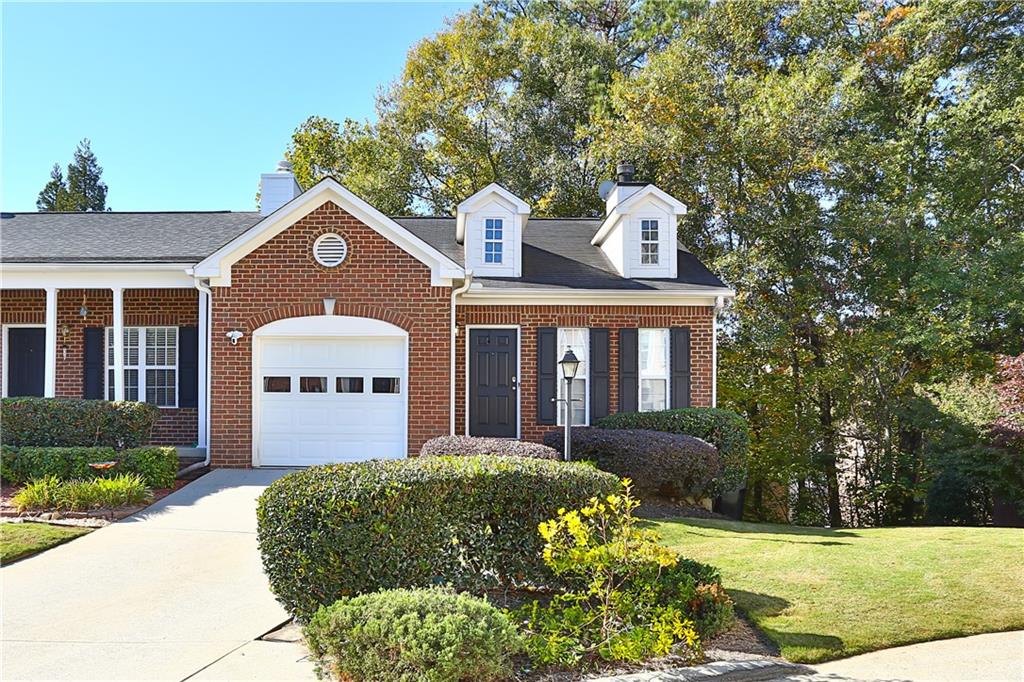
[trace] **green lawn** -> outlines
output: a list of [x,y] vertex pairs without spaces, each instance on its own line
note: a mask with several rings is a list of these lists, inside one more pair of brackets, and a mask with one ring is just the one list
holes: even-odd
[[671,519],[654,522],[664,541],[685,556],[720,567],[724,585],[738,604],[780,648],[787,659],[800,662],[818,662],[915,642],[996,631],[1024,629],[1024,529],[926,527],[833,530],[694,519]]
[[88,528],[47,525],[42,523],[1,523],[0,528],[0,563],[7,563],[47,549],[90,532]]

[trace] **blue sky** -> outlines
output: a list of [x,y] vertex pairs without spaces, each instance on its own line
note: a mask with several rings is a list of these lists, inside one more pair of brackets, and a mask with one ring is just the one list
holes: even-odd
[[253,210],[259,174],[273,171],[295,127],[311,114],[338,119],[372,117],[376,91],[399,75],[410,47],[444,27],[444,20],[470,3],[344,4],[122,4],[18,4],[2,3],[2,149],[0,153],[0,207],[6,211],[31,211],[55,161],[66,167],[80,138],[90,138],[109,187],[108,205],[115,210]]

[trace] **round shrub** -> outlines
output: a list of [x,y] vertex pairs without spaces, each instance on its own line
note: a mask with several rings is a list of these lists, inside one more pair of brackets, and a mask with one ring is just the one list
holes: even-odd
[[258,539],[265,572],[278,599],[301,620],[309,617],[320,606],[346,596],[399,587],[422,587],[443,583],[470,590],[521,584],[545,584],[551,577],[540,555],[542,544],[537,525],[555,515],[559,508],[581,506],[589,497],[607,495],[619,486],[616,477],[585,465],[524,458],[477,456],[473,457],[431,457],[313,467],[278,479],[260,497],[257,509]]
[[555,460],[560,458],[558,452],[551,448],[541,444],[510,439],[466,436],[443,436],[428,440],[421,448],[420,456],[457,456],[490,455],[520,457]]
[[746,477],[749,442],[749,430],[745,419],[737,413],[725,409],[695,407],[649,412],[637,412],[612,414],[597,420],[593,426],[604,429],[644,429],[689,435],[707,441],[717,448],[723,463],[723,470],[720,481],[720,488],[724,490],[734,489],[743,485]]
[[470,682],[508,679],[513,672],[509,656],[520,647],[516,629],[506,616],[483,599],[438,588],[409,590],[389,590],[343,599],[318,610],[303,631],[321,678],[358,682],[393,680],[397,682]]
[[[713,446],[699,439],[679,434],[637,429],[614,430],[575,426],[572,430],[573,459],[594,461],[598,469],[631,479],[635,490],[642,497],[655,495],[674,498],[700,498],[710,495],[713,481],[722,474],[722,463],[717,451]],[[545,442],[561,451],[563,447],[564,429],[559,429],[545,434]]]

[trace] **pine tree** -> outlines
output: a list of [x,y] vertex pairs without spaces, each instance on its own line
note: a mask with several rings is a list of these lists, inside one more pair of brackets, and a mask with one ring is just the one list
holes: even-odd
[[63,176],[59,164],[54,164],[49,180],[37,198],[37,208],[42,211],[102,211],[109,210],[106,206],[107,185],[101,181],[102,169],[91,149],[89,139],[83,139],[74,153],[73,161],[67,166],[67,180]]
[[68,210],[64,207],[68,204],[67,188],[60,165],[55,163],[51,171],[50,179],[39,194],[36,204],[40,211],[55,211]]

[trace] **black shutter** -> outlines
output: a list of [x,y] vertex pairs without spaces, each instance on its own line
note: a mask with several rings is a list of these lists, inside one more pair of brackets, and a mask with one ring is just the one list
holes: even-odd
[[610,374],[609,357],[609,330],[605,328],[591,328],[590,333],[589,386],[590,398],[590,423],[609,414],[609,378]]
[[537,424],[555,424],[557,413],[555,400],[557,392],[557,329],[552,327],[542,327],[537,329]]
[[690,328],[671,328],[670,333],[670,357],[671,389],[670,405],[672,409],[690,407]]
[[101,327],[90,327],[84,329],[84,385],[83,398],[88,399],[104,399],[104,334],[105,330]]
[[639,373],[638,368],[639,363],[638,346],[638,329],[619,329],[619,412],[638,412]]
[[199,340],[197,327],[178,327],[178,406],[184,408],[192,408],[198,406],[198,364]]

